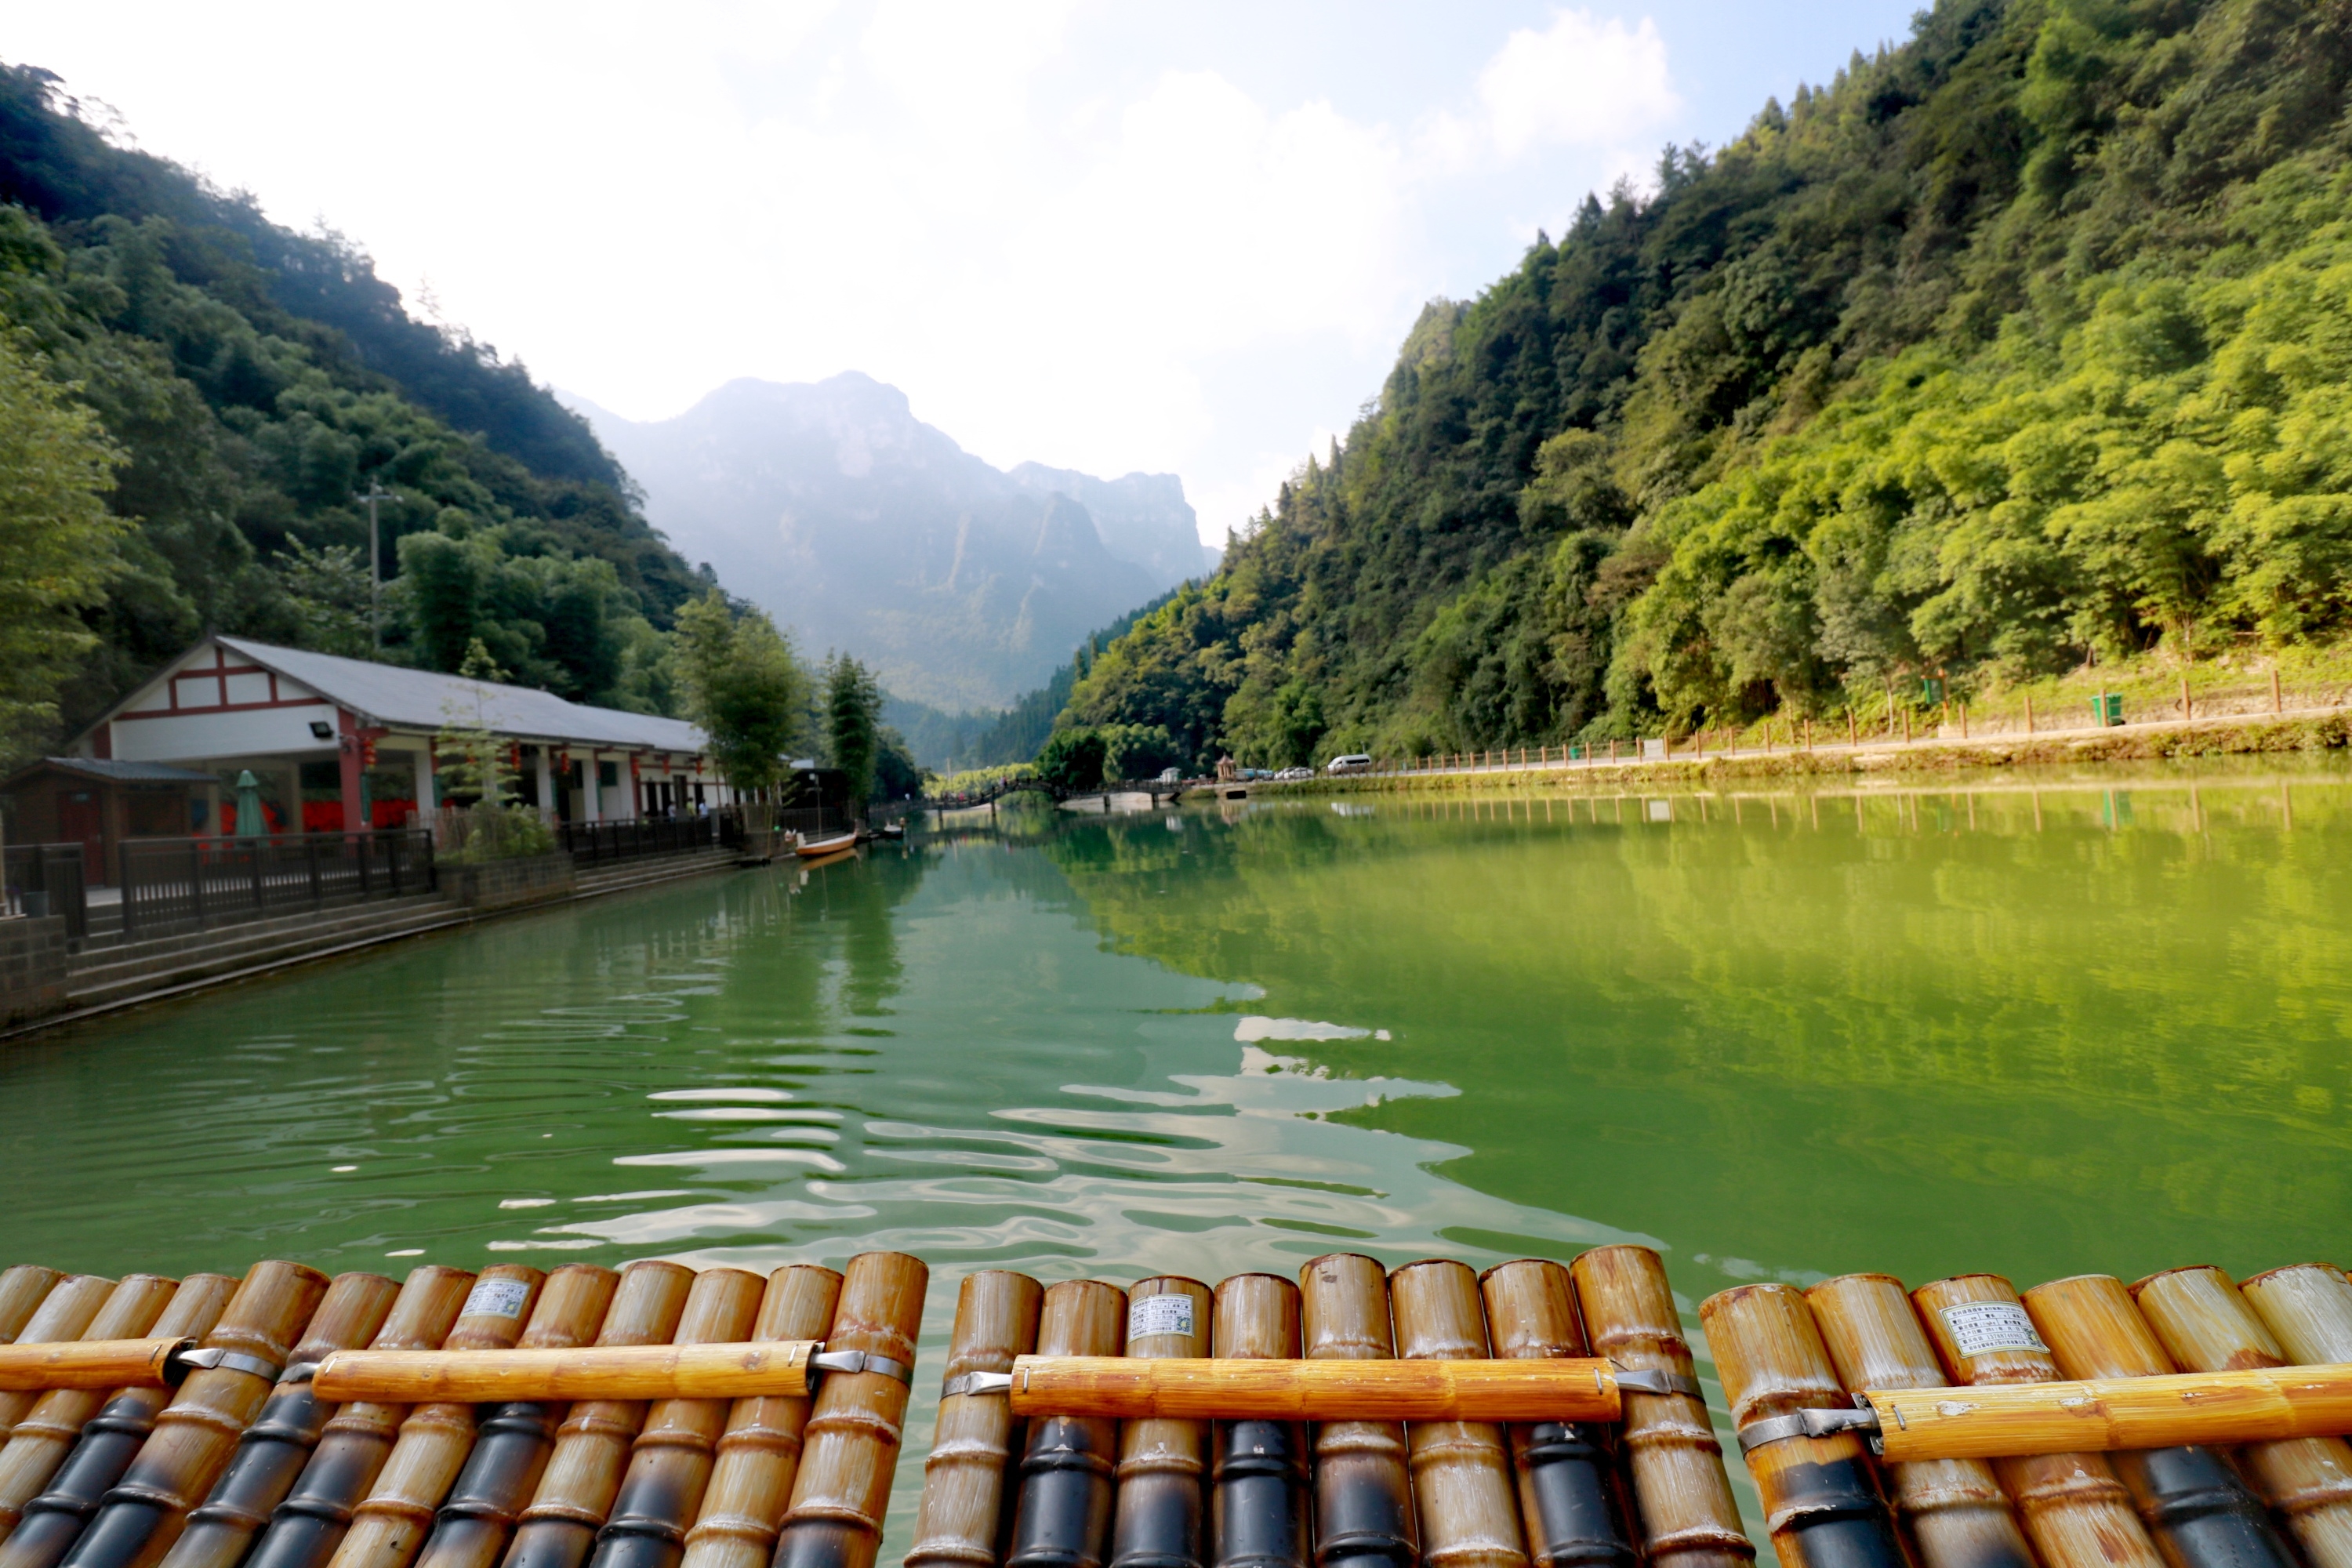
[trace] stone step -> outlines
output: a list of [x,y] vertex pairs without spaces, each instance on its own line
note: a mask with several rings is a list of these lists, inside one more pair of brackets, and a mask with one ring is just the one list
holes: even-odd
[[433,928],[467,918],[458,907],[436,899],[378,907],[371,920],[336,922],[299,934],[281,931],[260,939],[248,934],[194,948],[73,968],[68,978],[68,994],[76,1006],[87,1006],[348,945]]
[[80,966],[136,961],[233,941],[274,941],[289,934],[305,934],[333,927],[365,923],[379,917],[382,911],[444,902],[436,893],[420,893],[392,900],[331,901],[320,910],[297,910],[257,920],[218,924],[125,942],[86,942],[74,962]]
[[732,868],[737,852],[731,849],[717,849],[674,856],[656,857],[579,870],[575,896],[589,897],[682,878],[709,874]]

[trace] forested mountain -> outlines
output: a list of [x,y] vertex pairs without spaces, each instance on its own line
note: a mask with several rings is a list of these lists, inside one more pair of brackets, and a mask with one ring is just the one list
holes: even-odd
[[33,366],[94,411],[120,460],[107,506],[130,527],[90,541],[121,556],[104,563],[104,597],[83,612],[97,646],[37,707],[55,711],[0,743],[36,746],[74,727],[206,630],[365,656],[371,648],[365,513],[353,496],[375,485],[395,497],[382,505],[385,657],[454,670],[476,637],[513,678],[585,700],[667,708],[663,633],[678,604],[706,587],[635,510],[624,474],[583,423],[491,347],[411,318],[361,250],[334,235],[299,235],[269,222],[248,196],[223,194],[170,161],[113,144],[85,121],[51,72],[0,66],[0,353]]
[[2341,0],[1938,0],[1906,41],[1762,111],[1729,146],[1668,150],[1650,195],[1617,188],[1470,303],[1433,302],[1412,331],[1380,396],[1340,445],[1305,462],[1214,576],[1142,620],[1076,683],[1065,722],[1161,725],[1202,760],[1222,748],[1269,765],[1358,747],[1391,754],[1666,731],[1898,700],[1935,672],[1967,692],[2154,648],[2185,659],[2343,633],[2352,605],[2352,129],[2346,118],[2352,6]]
[[868,661],[892,693],[949,714],[1002,708],[1065,662],[1087,632],[1213,563],[1198,542],[1193,513],[1175,476],[1133,474],[1109,481],[1028,463],[1003,473],[914,416],[903,392],[862,374],[847,372],[817,384],[732,381],[672,420],[632,423],[576,397],[571,400],[644,489],[648,517],[691,558],[710,563],[733,589],[768,611],[811,649],[843,648]]

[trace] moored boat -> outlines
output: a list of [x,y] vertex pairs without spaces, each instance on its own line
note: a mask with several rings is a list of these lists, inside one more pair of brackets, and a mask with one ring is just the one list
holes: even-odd
[[817,859],[853,849],[857,842],[857,835],[854,828],[821,837],[803,837],[796,846],[796,852],[803,859]]

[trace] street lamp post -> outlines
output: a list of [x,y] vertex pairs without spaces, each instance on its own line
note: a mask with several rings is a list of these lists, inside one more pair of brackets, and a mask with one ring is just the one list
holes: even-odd
[[354,495],[354,500],[364,503],[368,510],[370,544],[371,614],[371,628],[373,646],[380,651],[382,646],[380,605],[381,581],[378,508],[381,502],[398,499],[395,493],[383,490],[374,477],[371,476],[369,491],[362,495]]

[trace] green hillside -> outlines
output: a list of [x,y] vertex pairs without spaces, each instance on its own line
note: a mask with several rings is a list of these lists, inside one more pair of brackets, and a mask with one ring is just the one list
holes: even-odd
[[[625,476],[581,421],[488,345],[411,318],[361,250],[334,235],[300,235],[268,222],[249,197],[219,192],[173,163],[112,143],[84,120],[54,75],[31,66],[0,67],[0,360],[58,386],[95,416],[115,460],[104,502],[118,526],[89,528],[79,551],[85,576],[50,596],[58,619],[0,684],[0,749],[23,752],[73,729],[205,631],[224,631],[363,657],[370,652],[365,511],[352,498],[373,484],[397,496],[383,507],[385,658],[454,669],[477,636],[513,677],[581,700],[650,708],[669,705],[665,633],[676,606],[708,587],[641,518]],[[0,548],[19,521],[0,496]]]
[[1195,752],[1272,765],[1357,748],[1391,754],[1667,731],[1909,700],[1938,673],[1962,696],[2122,658],[2234,658],[2340,635],[2352,610],[2352,4],[2234,0],[1940,0],[1907,41],[1761,112],[1729,146],[1669,150],[1649,195],[1618,188],[1473,301],[1428,306],[1375,404],[1329,454],[1307,460],[1205,585],[1185,589],[1108,650],[1074,689],[1065,722],[1163,724]]

